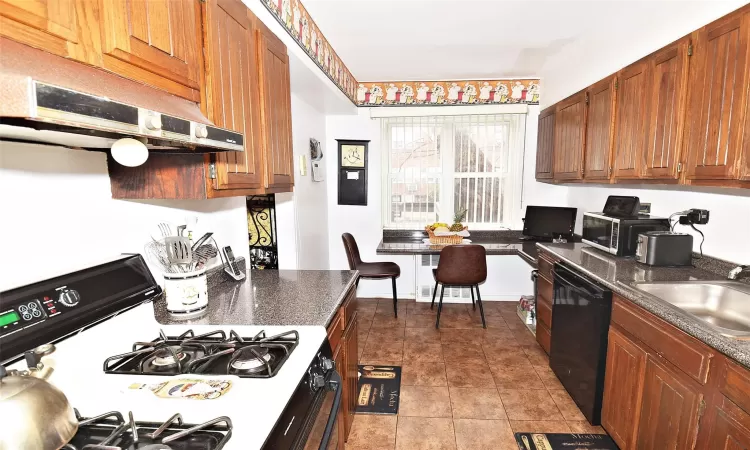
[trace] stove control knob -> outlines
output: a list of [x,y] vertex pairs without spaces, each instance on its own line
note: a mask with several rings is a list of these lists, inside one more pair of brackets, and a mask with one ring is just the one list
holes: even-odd
[[206,126],[198,124],[195,128],[195,136],[198,138],[206,138],[208,134],[207,131],[208,131]]
[[334,370],[335,368],[335,362],[330,359],[325,357],[321,357],[320,361],[320,365],[324,373],[328,373]]
[[311,382],[313,390],[317,391],[318,390],[324,388],[326,385],[325,378],[323,374],[317,373],[313,373]]
[[61,291],[58,298],[58,303],[60,303],[67,307],[72,307],[77,305],[80,301],[80,294],[75,290],[66,288]]

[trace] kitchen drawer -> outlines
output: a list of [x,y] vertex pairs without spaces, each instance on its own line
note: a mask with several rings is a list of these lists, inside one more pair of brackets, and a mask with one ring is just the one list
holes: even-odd
[[553,294],[553,284],[550,278],[545,277],[540,275],[537,279],[537,295],[544,298],[550,306],[550,309],[553,303],[554,299]]
[[719,383],[719,388],[720,392],[737,405],[742,408],[745,412],[750,413],[750,371],[729,360],[726,360],[724,373]]
[[343,308],[340,308],[329,326],[327,330],[328,339],[332,350],[335,354],[339,345],[346,325],[344,321],[345,317]]
[[541,322],[546,328],[551,329],[552,323],[552,303],[542,296],[538,296],[536,304],[537,322],[539,323]]
[[711,349],[692,337],[650,313],[615,295],[613,301],[612,316],[611,320],[626,330],[653,350],[660,356],[673,364],[701,384],[706,384],[710,366],[714,353]]
[[537,262],[539,273],[544,276],[549,280],[552,280],[552,271],[554,264],[554,259],[549,255],[545,253],[539,253]]
[[546,353],[549,354],[550,350],[551,335],[550,330],[541,323],[537,322],[536,333],[536,337],[537,341]]

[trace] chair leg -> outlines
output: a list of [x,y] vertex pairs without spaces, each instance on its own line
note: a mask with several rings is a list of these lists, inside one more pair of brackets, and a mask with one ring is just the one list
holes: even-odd
[[432,310],[434,305],[436,294],[436,292],[438,287],[438,283],[436,280],[435,286],[433,290],[433,293],[431,305],[431,310]]
[[476,306],[474,292],[474,287],[472,286],[470,286],[471,295],[473,310],[476,310]]
[[397,312],[397,294],[396,281],[396,277],[392,277],[393,298],[393,301],[394,315],[396,318],[398,317]]
[[478,285],[475,285],[476,292],[477,296],[477,300],[476,300],[479,306],[480,313],[482,321],[483,328],[487,329],[486,325],[485,316],[484,317],[483,307]]
[[446,286],[442,285],[441,286],[441,291],[437,313],[436,329],[437,328],[439,328],[440,317],[443,303],[444,287]]

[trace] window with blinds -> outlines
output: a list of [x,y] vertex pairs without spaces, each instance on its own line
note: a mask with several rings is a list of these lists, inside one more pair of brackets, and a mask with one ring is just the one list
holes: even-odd
[[516,225],[520,218],[520,203],[525,122],[525,114],[502,114],[496,115],[435,116],[382,118],[382,139],[384,163],[383,198],[383,215],[385,228],[421,228],[436,221],[452,223],[455,211],[467,210],[465,224],[474,229],[485,229]]

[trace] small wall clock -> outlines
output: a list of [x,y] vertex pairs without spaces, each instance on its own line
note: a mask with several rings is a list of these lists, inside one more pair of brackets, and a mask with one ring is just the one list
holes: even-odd
[[368,145],[369,141],[357,140],[347,140],[337,139],[338,145],[339,165],[338,172],[338,205],[367,205],[367,161]]

